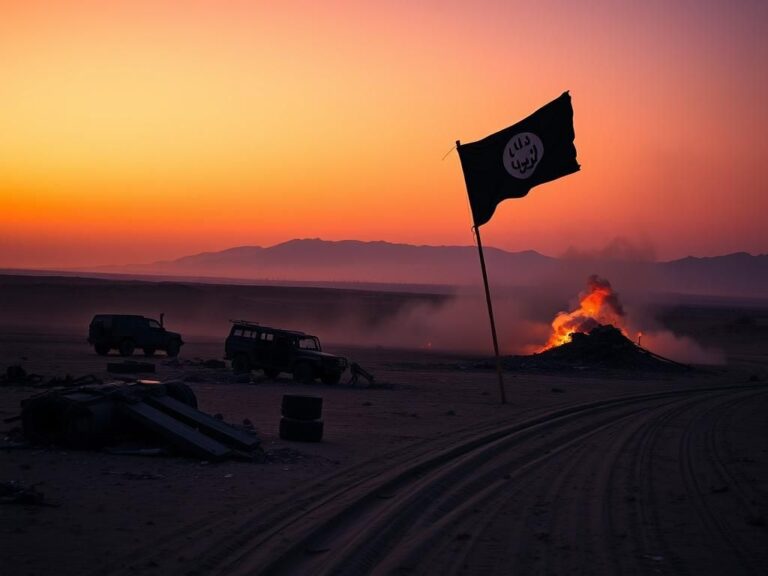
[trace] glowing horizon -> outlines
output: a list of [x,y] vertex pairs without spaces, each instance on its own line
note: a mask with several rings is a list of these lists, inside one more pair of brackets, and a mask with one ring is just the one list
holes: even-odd
[[768,7],[747,1],[736,10],[713,1],[701,3],[694,14],[661,2],[622,6],[602,1],[582,9],[561,0],[517,7],[507,2],[483,2],[468,9],[459,4],[429,2],[417,6],[349,2],[264,4],[257,2],[84,2],[8,2],[0,26],[0,126],[0,267],[68,267],[146,262],[242,245],[271,245],[295,238],[379,240],[418,244],[472,244],[469,215],[461,170],[455,153],[441,159],[457,138],[468,143],[515,122],[566,90],[572,93],[580,173],[534,189],[525,199],[504,201],[482,233],[488,246],[558,255],[570,249],[600,249],[618,236],[655,253],[659,259],[768,251],[768,235],[760,218],[766,212],[768,95],[766,31]]

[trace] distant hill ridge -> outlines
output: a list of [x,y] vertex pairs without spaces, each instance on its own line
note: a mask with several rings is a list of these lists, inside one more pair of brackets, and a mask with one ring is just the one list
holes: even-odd
[[[210,262],[215,263],[240,261],[247,258],[264,258],[277,261],[289,256],[299,260],[303,259],[314,262],[317,257],[324,257],[335,262],[341,257],[358,256],[367,258],[376,257],[387,259],[398,259],[405,255],[413,257],[427,257],[450,252],[455,255],[468,253],[476,257],[477,248],[473,246],[435,245],[415,245],[382,241],[361,241],[353,240],[329,241],[318,239],[293,239],[270,247],[252,246],[239,246],[216,252],[205,252],[168,261],[157,262],[152,265]],[[511,252],[487,246],[484,253],[498,253],[522,255],[549,260],[554,260],[533,250]]]
[[[402,244],[379,241],[295,239],[268,247],[244,246],[186,256],[177,259],[137,265],[99,267],[98,271],[176,276],[202,276],[280,281],[320,281],[465,285],[479,282],[479,267],[476,246],[442,246]],[[596,273],[615,279],[639,275],[659,290],[680,291],[702,294],[718,294],[768,296],[768,255],[753,255],[743,252],[713,257],[689,257],[666,262],[642,262],[587,258],[553,258],[531,250],[512,252],[486,246],[485,255],[491,282],[508,285],[536,285]]]

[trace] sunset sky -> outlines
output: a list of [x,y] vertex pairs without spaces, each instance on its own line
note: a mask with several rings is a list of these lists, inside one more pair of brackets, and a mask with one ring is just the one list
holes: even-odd
[[0,267],[64,267],[145,262],[242,245],[270,245],[294,238],[382,240],[423,244],[472,244],[469,209],[457,153],[442,159],[457,139],[468,143],[515,122],[567,90],[571,91],[580,172],[534,189],[526,198],[504,202],[483,230],[483,243],[511,250],[534,249],[553,256],[571,249],[600,250],[619,237],[658,259],[737,252],[768,253],[768,3],[759,1],[478,1],[368,2],[58,1],[5,0],[0,18]]

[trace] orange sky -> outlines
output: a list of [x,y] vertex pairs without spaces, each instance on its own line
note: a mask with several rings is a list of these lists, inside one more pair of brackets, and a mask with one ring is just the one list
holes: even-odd
[[508,249],[534,249],[557,256],[569,248],[600,249],[619,236],[654,251],[659,258],[720,254],[735,251],[768,252],[766,185],[768,181],[768,6],[758,1],[675,3],[657,1],[419,2],[215,2],[211,1],[45,2],[5,0],[0,21],[0,267],[76,266],[150,261],[245,244],[269,245],[300,236],[435,244],[472,244],[469,210],[457,154],[441,159],[456,139],[471,142],[518,120],[566,90],[572,91],[580,172],[534,189],[526,199],[505,201],[483,230],[484,243]]

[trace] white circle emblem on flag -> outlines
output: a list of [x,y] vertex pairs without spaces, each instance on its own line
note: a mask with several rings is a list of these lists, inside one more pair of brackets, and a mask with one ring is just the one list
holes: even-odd
[[506,170],[511,176],[520,179],[527,179],[532,175],[543,156],[544,149],[542,141],[536,134],[527,132],[517,134],[510,139],[505,148],[503,154],[503,163]]

